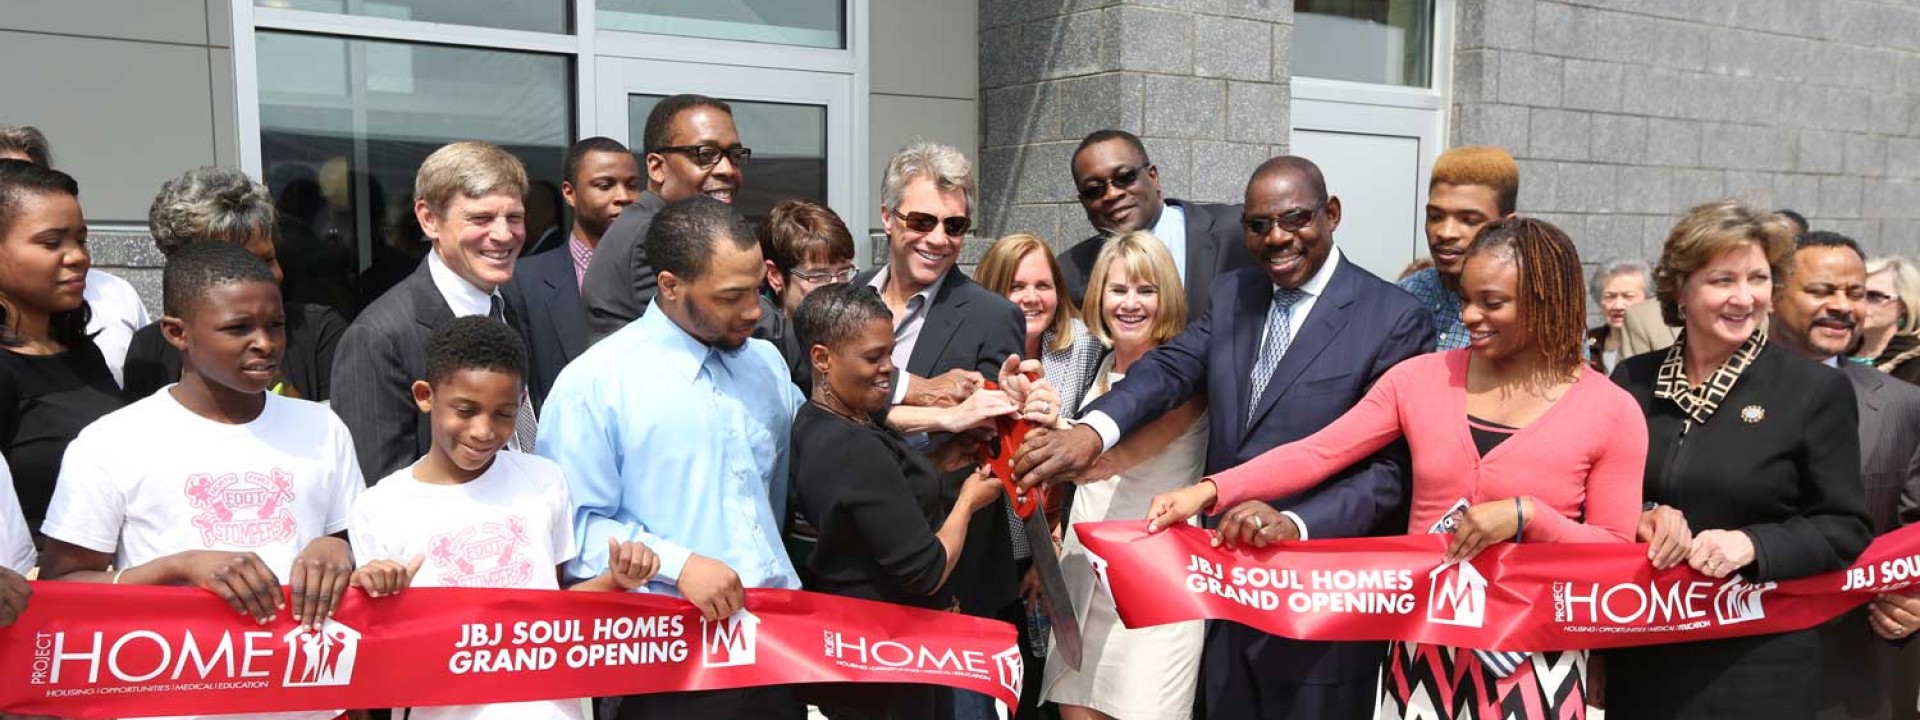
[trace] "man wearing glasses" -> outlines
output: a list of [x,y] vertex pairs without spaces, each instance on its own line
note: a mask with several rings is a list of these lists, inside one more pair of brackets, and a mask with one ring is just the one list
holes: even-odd
[[1250,258],[1241,251],[1240,206],[1189,202],[1163,197],[1157,168],[1151,163],[1141,140],[1127,131],[1108,129],[1093,132],[1084,138],[1072,156],[1072,173],[1077,195],[1096,234],[1057,256],[1067,288],[1076,307],[1084,301],[1087,277],[1106,238],[1142,229],[1151,230],[1170,250],[1187,292],[1189,321],[1197,319],[1208,310],[1210,285],[1216,275],[1250,266]]
[[[1340,201],[1329,194],[1318,166],[1303,158],[1283,155],[1259,166],[1248,184],[1240,226],[1251,267],[1223,274],[1211,289],[1211,311],[1171,341],[1147,353],[1110,392],[1091,404],[1072,429],[1029,438],[1016,456],[1015,471],[1023,485],[1083,479],[1103,451],[1197,393],[1206,393],[1211,431],[1205,471],[1211,475],[1319,431],[1357,404],[1371,385],[1394,364],[1432,349],[1432,317],[1413,297],[1342,258],[1332,238],[1341,217]],[[1270,635],[1233,623],[1209,623],[1201,663],[1197,718],[1311,718],[1363,720],[1372,719],[1375,683],[1385,644],[1304,642]],[[1227,546],[1404,532],[1408,462],[1402,445],[1360,462],[1324,485],[1294,497],[1248,501],[1225,509],[1207,522]]]
[[703,194],[731,204],[742,181],[742,171],[752,152],[741,144],[728,103],[702,95],[680,94],[663,99],[650,111],[643,134],[646,191],[609,226],[590,262],[579,291],[587,311],[590,340],[597,341],[644,314],[656,291],[656,272],[647,260],[642,241],[654,215],[667,204]]

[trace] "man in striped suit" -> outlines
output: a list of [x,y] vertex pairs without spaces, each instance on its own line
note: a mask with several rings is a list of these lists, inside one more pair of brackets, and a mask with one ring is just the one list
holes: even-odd
[[[411,386],[426,376],[425,343],[435,328],[456,317],[487,314],[509,322],[498,288],[509,281],[526,234],[523,200],[528,182],[522,162],[498,146],[486,142],[465,141],[448,144],[427,157],[416,174],[414,215],[432,242],[432,251],[414,272],[363,310],[340,339],[333,365],[331,405],[351,431],[363,475],[372,483],[424,456],[431,442],[427,415],[416,406]],[[513,448],[532,452],[533,409],[523,400]]]

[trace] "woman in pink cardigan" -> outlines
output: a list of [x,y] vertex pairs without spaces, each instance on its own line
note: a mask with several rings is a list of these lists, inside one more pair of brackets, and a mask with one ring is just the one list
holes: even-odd
[[[1632,542],[1639,521],[1646,446],[1645,419],[1629,395],[1583,362],[1585,298],[1580,261],[1570,239],[1551,223],[1516,217],[1487,226],[1469,249],[1462,280],[1462,319],[1471,335],[1470,347],[1412,358],[1389,370],[1361,402],[1326,429],[1195,484],[1154,498],[1147,517],[1154,532],[1203,511],[1232,507],[1243,500],[1286,497],[1302,492],[1404,436],[1412,452],[1412,503],[1409,532],[1451,532],[1447,560],[1467,559],[1496,542]],[[1381,717],[1585,718],[1586,652],[1478,653],[1413,643],[1393,643],[1382,691]],[[1217,532],[1215,543],[1266,545],[1269,530],[1243,518],[1226,518]]]

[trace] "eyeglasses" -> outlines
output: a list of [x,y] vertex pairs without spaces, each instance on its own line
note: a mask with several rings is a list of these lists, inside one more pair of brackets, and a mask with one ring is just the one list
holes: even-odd
[[687,155],[692,162],[702,170],[709,170],[716,166],[723,156],[728,159],[737,167],[745,165],[753,154],[750,148],[737,146],[724,148],[711,145],[688,145],[654,148],[653,153],[675,153]]
[[1323,203],[1312,208],[1296,208],[1280,214],[1271,216],[1257,215],[1243,216],[1242,225],[1250,233],[1260,236],[1267,236],[1276,226],[1290,233],[1297,232],[1307,226],[1326,207]]
[[1104,196],[1110,187],[1124,190],[1136,184],[1145,170],[1153,169],[1153,165],[1149,165],[1144,168],[1124,168],[1118,171],[1108,180],[1091,179],[1078,190],[1079,196],[1083,201],[1092,201]]
[[1894,295],[1877,291],[1870,290],[1865,293],[1865,299],[1868,304],[1873,305],[1884,305],[1898,299]]
[[893,215],[904,223],[910,230],[920,233],[930,233],[938,226],[943,226],[947,235],[951,237],[963,237],[971,227],[971,219],[965,216],[956,216],[940,218],[930,214],[918,212],[904,213],[893,211]]
[[840,270],[813,272],[806,272],[795,269],[788,272],[790,276],[813,286],[820,286],[830,284],[839,284],[851,282],[858,272],[858,267],[849,267]]

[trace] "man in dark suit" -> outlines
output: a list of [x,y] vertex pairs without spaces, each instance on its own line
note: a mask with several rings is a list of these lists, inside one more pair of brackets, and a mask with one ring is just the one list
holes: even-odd
[[[1883,534],[1902,527],[1915,511],[1913,491],[1920,490],[1920,388],[1901,382],[1867,366],[1848,362],[1845,358],[1857,339],[1865,293],[1865,256],[1855,241],[1837,233],[1818,231],[1801,235],[1775,286],[1769,337],[1777,344],[1844,372],[1854,386],[1867,510],[1875,534]],[[1872,637],[1874,630],[1903,639],[1909,631],[1894,633],[1875,627],[1872,610],[1863,606],[1822,626],[1822,720],[1867,720],[1911,715],[1920,696],[1910,652]],[[1907,612],[1920,612],[1920,600],[1898,596],[1877,602]]]
[[[525,234],[523,201],[528,181],[521,162],[495,144],[465,140],[444,146],[428,157],[417,172],[414,213],[432,247],[426,260],[408,277],[379,297],[356,317],[339,342],[332,368],[332,407],[351,432],[364,476],[371,485],[425,455],[431,441],[427,415],[415,405],[412,383],[426,377],[425,345],[434,329],[457,316],[490,315],[512,322],[496,289],[510,281]],[[532,452],[533,411],[523,398],[513,448]]]
[[650,111],[643,133],[647,190],[609,226],[579,288],[587,312],[590,340],[597,341],[644,314],[656,291],[656,272],[645,256],[644,237],[654,215],[667,204],[702,194],[732,204],[751,151],[741,144],[728,103],[702,95],[680,94],[663,99]]
[[527,319],[519,327],[529,351],[528,390],[536,410],[543,406],[545,398],[562,368],[585,350],[588,343],[586,316],[579,293],[587,268],[609,226],[643,193],[637,161],[624,145],[607,137],[590,137],[572,145],[565,160],[561,194],[576,216],[572,231],[562,246],[524,258],[518,263],[513,280],[501,288],[501,294],[515,317]]
[[1126,131],[1109,129],[1094,132],[1085,137],[1072,156],[1072,173],[1078,198],[1096,233],[1057,256],[1070,296],[1077,307],[1084,303],[1087,282],[1096,259],[1107,238],[1138,230],[1150,230],[1168,246],[1182,277],[1188,299],[1189,322],[1203,316],[1210,303],[1210,288],[1216,276],[1251,265],[1251,258],[1242,251],[1241,206],[1197,203],[1162,197],[1157,167],[1151,163],[1141,139]]
[[[1104,450],[1200,391],[1207,394],[1211,432],[1206,466],[1209,473],[1238,465],[1270,449],[1318,432],[1356,404],[1375,380],[1399,361],[1430,350],[1434,341],[1431,317],[1412,296],[1341,258],[1331,236],[1340,221],[1340,202],[1328,194],[1320,171],[1311,161],[1291,156],[1271,159],[1256,170],[1246,192],[1245,241],[1255,267],[1226,274],[1213,285],[1211,310],[1172,341],[1148,353],[1109,394],[1094,403],[1072,429],[1029,439],[1015,461],[1022,484],[1078,479]],[[1199,703],[1206,718],[1368,719],[1374,716],[1376,671],[1385,653],[1384,644],[1302,642],[1269,635],[1232,623],[1210,623],[1203,652]],[[1233,544],[1403,533],[1408,472],[1403,449],[1394,449],[1365,461],[1306,494],[1227,507],[1216,531]],[[1254,376],[1269,377],[1262,388]]]

